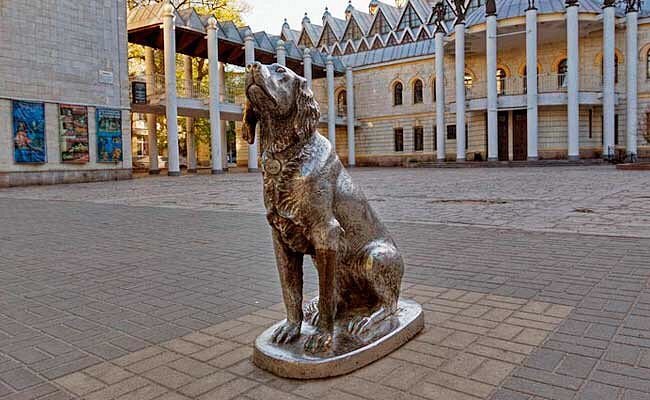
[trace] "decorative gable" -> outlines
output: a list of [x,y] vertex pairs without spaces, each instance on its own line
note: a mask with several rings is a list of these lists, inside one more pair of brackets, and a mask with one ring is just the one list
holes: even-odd
[[303,29],[298,42],[298,46],[301,47],[310,48],[314,47],[313,43],[311,39],[307,33],[306,30]]
[[321,46],[325,45],[330,46],[337,42],[338,40],[332,29],[329,24],[328,22],[323,29],[323,31],[318,45]]
[[357,52],[359,52],[368,51],[369,49],[367,45],[365,40],[362,40],[357,50]]
[[422,25],[422,21],[414,8],[410,2],[406,7],[403,13],[397,29],[399,31],[403,30],[407,28],[415,29]]
[[343,40],[359,40],[363,35],[363,33],[360,28],[354,17],[351,17],[348,24],[345,32],[343,36]]
[[391,28],[386,18],[380,9],[377,13],[369,33],[371,35],[380,35],[385,34],[389,32]]

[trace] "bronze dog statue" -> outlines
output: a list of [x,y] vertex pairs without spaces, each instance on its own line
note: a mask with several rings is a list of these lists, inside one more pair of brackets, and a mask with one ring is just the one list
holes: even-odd
[[[246,82],[247,103],[245,107],[243,133],[248,143],[253,144],[257,124],[262,152],[264,202],[272,232],[277,264],[287,316],[286,322],[274,332],[272,339],[275,343],[289,343],[300,336],[303,319],[315,326],[315,332],[308,337],[304,345],[305,351],[312,353],[327,351],[332,345],[335,322],[346,321],[349,333],[358,335],[371,330],[377,324],[396,312],[403,272],[403,260],[395,243],[367,201],[360,188],[354,184],[329,141],[316,130],[321,113],[306,80],[284,66],[255,63],[247,67]],[[319,296],[306,306],[303,314],[303,255],[311,255],[318,273]]]

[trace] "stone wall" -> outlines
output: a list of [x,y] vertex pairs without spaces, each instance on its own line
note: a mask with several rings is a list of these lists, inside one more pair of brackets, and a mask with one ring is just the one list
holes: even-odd
[[[35,0],[28,3],[20,1],[0,1],[0,17],[4,21],[0,26],[0,104],[0,171],[5,177],[2,181],[12,184],[29,183],[51,183],[66,180],[71,176],[80,179],[85,176],[89,180],[130,175],[131,164],[130,111],[127,59],[126,4],[120,0]],[[36,165],[14,163],[11,100],[45,102],[47,154],[48,163]],[[63,164],[60,160],[58,113],[58,103],[88,106],[90,161],[86,164]],[[97,107],[122,109],[123,161],[119,163],[97,163],[95,113]],[[30,173],[30,178],[20,179],[20,173]],[[105,170],[122,171],[107,174]]]

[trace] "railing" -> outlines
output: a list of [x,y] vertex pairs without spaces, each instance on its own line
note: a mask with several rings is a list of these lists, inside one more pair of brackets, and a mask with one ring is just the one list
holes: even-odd
[[[540,74],[538,77],[538,93],[561,93],[567,91],[568,83],[566,74]],[[516,76],[497,79],[497,92],[499,96],[507,96],[522,95],[526,94],[526,77]],[[598,75],[580,74],[579,91],[586,92],[598,92],[602,91],[602,78]],[[466,100],[478,99],[487,97],[487,82],[483,81],[474,81],[470,86],[466,87]],[[448,93],[452,93],[452,98],[455,92],[453,87],[448,87]]]
[[[205,99],[209,98],[209,89],[207,80],[201,81],[193,80],[188,85],[184,79],[177,79],[177,95],[184,98]],[[164,96],[166,91],[165,86],[165,76],[161,74],[156,74],[151,76],[143,75],[130,77],[130,81],[146,82],[148,86],[153,85],[153,89],[147,88],[148,97],[157,96]],[[220,101],[226,103],[243,104],[245,96],[243,83],[235,85],[228,85],[224,87],[220,87]]]

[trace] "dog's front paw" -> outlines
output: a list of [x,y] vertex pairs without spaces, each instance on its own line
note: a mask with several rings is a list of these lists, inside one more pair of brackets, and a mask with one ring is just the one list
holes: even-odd
[[301,327],[301,323],[294,323],[287,321],[275,330],[272,336],[272,342],[280,344],[284,344],[289,343],[297,339],[300,335]]
[[324,352],[330,349],[332,344],[333,338],[332,333],[323,331],[319,329],[316,333],[313,334],[308,337],[305,343],[304,348],[306,352],[313,354]]

